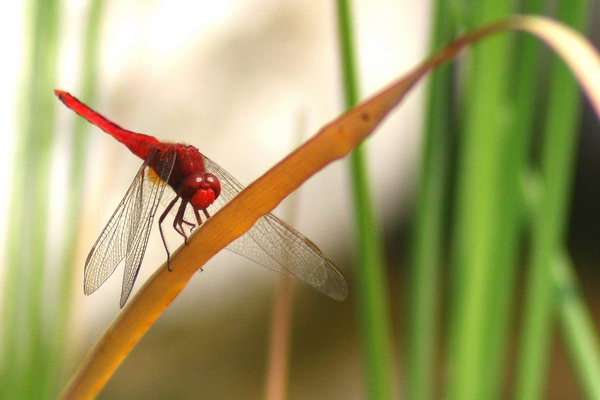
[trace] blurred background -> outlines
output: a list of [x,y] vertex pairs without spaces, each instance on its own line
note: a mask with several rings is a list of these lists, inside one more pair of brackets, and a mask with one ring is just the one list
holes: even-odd
[[[61,1],[59,8],[37,10],[27,2],[1,2],[0,29],[3,55],[0,98],[0,147],[6,150],[0,161],[5,183],[0,201],[0,269],[1,305],[4,310],[14,308],[17,336],[28,336],[28,294],[36,288],[25,273],[11,281],[7,267],[14,242],[26,249],[41,237],[45,239],[43,267],[33,269],[42,306],[38,310],[42,338],[51,338],[57,317],[61,322],[60,339],[67,349],[56,357],[54,377],[46,393],[56,394],[119,311],[121,268],[93,296],[83,296],[82,283],[84,259],[142,163],[119,143],[92,125],[77,130],[76,116],[53,98],[52,87],[66,90],[122,126],[163,140],[193,144],[245,184],[254,180],[298,145],[298,137],[307,138],[344,110],[334,2],[290,0],[161,1],[115,0],[101,3],[95,90],[86,89],[82,80],[90,6],[97,3],[80,0]],[[263,395],[271,312],[277,275],[225,250],[209,262],[133,350],[101,394],[101,399],[257,399]],[[365,399],[353,276],[350,270],[356,256],[347,160],[332,164],[307,182],[295,195],[294,226],[313,241],[347,275],[351,296],[343,303],[335,302],[300,282],[295,286],[289,399]],[[418,87],[367,143],[368,165],[375,208],[384,237],[393,321],[395,393],[402,385],[406,293],[405,278],[423,119],[423,87]],[[361,96],[371,95],[427,56],[432,9],[428,1],[359,0],[353,3]],[[600,142],[596,117],[585,108],[568,242],[596,322],[600,308],[598,261],[600,234],[600,191],[597,184]],[[38,147],[35,140],[19,138],[25,128],[24,104],[34,97],[53,102],[55,117],[51,122],[54,139],[44,143],[50,168],[23,172],[16,147]],[[46,230],[36,233],[37,213],[16,234],[11,221],[16,204],[27,215],[31,199],[14,187],[43,171],[48,190],[41,193],[48,206]],[[582,398],[561,344],[555,337],[546,399]],[[134,293],[166,258],[158,233],[154,228]],[[58,19],[54,40],[33,44],[32,21],[42,21],[51,14]],[[65,200],[70,188],[69,172],[81,161],[86,161],[77,187],[81,192],[75,208]],[[19,360],[36,360],[22,342],[3,350],[2,357],[12,354]],[[35,52],[54,51],[58,56],[56,65],[30,65]],[[48,91],[32,93],[28,76],[51,75]],[[70,223],[76,227],[72,256],[65,263],[63,250]],[[86,136],[85,150],[73,159],[73,135]],[[593,14],[591,37],[598,38],[598,6]],[[285,201],[275,213],[284,219],[290,212]],[[171,231],[169,243],[179,243],[179,237]],[[45,351],[46,341],[36,347]]]

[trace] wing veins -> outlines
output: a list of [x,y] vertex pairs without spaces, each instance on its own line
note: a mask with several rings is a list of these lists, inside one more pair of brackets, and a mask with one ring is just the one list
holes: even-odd
[[[125,258],[127,251],[130,246],[130,240],[124,240],[128,231],[131,232],[131,224],[137,224],[135,220],[129,220],[124,223],[120,221],[128,215],[127,210],[131,208],[131,203],[135,201],[139,192],[138,187],[142,186],[143,180],[144,172],[147,167],[146,161],[140,168],[130,186],[124,197],[119,204],[95,243],[87,258],[84,270],[84,292],[89,295],[99,288],[114,272],[120,262]],[[122,247],[124,242],[127,247]]]
[[[342,299],[346,297],[348,289],[346,281],[340,271],[321,252],[316,245],[293,228],[274,215],[270,213],[259,219],[247,233],[230,244],[228,249],[272,270],[289,274],[311,285],[320,291],[336,299]],[[214,162],[205,156],[203,156],[207,171],[213,173],[227,184],[222,183],[222,191],[218,201],[221,206],[227,203],[244,188],[236,179]],[[255,248],[261,250],[256,255],[252,253],[247,241],[252,241]]]
[[[167,185],[168,177],[170,176],[176,157],[176,152],[172,152],[167,159],[163,160],[163,167],[159,175],[163,182],[152,182],[147,185],[142,185],[142,187],[149,187],[150,191],[145,198],[142,192],[142,198],[150,199],[143,203],[139,210],[143,209],[138,217],[140,222],[140,226],[132,239],[133,247],[129,249],[126,258],[121,292],[120,307],[124,306],[131,293],[140,269],[148,242],[154,218],[161,198]],[[149,181],[152,179],[148,177],[149,171],[146,171],[145,181]]]

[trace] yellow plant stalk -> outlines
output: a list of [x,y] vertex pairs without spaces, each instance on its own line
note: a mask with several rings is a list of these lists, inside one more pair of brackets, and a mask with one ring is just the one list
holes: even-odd
[[181,246],[171,258],[170,265],[172,272],[168,272],[166,264],[158,269],[123,310],[89,354],[62,394],[62,399],[85,399],[95,397],[133,347],[185,286],[197,270],[231,242],[245,233],[262,216],[270,212],[288,195],[314,174],[330,163],[347,155],[373,131],[410,90],[428,71],[455,56],[458,51],[473,42],[497,32],[509,30],[525,31],[538,37],[560,55],[573,72],[589,99],[596,112],[600,117],[600,58],[594,48],[580,35],[564,25],[543,17],[517,16],[483,28],[458,39],[382,91],[365,101],[324,127],[320,132],[250,185],[222,209],[204,223],[190,239],[188,246]]

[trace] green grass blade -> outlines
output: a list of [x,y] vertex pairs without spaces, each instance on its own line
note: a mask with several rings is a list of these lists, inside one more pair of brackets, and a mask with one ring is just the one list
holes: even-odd
[[[515,192],[514,187],[508,188],[501,186],[507,182],[504,160],[507,152],[514,150],[506,133],[507,96],[509,64],[509,35],[501,35],[486,40],[472,47],[469,56],[469,68],[466,76],[463,132],[459,142],[457,195],[455,217],[451,302],[447,365],[446,398],[460,400],[481,399],[487,386],[483,380],[489,377],[485,369],[496,367],[485,365],[492,337],[487,337],[490,325],[500,326],[503,321],[493,321],[488,310],[493,309],[495,296],[506,296],[508,278],[496,283],[495,278],[502,270],[513,255],[507,253],[504,259],[498,258],[498,254],[511,251],[509,237],[515,230],[514,215],[503,215],[504,212],[515,213],[515,204],[506,204],[505,189],[509,193]],[[512,11],[512,3],[508,1],[501,2],[492,0],[480,2],[470,2],[468,26],[480,26],[490,21],[500,19]]]
[[558,289],[559,305],[559,317],[561,332],[581,386],[582,391],[588,399],[600,399],[600,349],[597,332],[579,287],[576,281],[570,259],[564,253],[555,258],[553,274]]
[[[363,353],[365,367],[367,392],[370,399],[391,399],[391,333],[387,286],[385,282],[385,271],[383,257],[383,247],[376,221],[377,220],[372,203],[366,170],[363,146],[362,145],[350,156],[350,166],[357,228],[358,252],[358,261],[355,272],[356,292],[361,330]],[[336,1],[339,31],[339,36],[346,109],[351,108],[358,100],[358,89],[352,30],[352,22],[350,6],[347,0]]]
[[[539,200],[533,212],[531,263],[528,278],[523,319],[523,330],[520,342],[517,375],[516,399],[541,399],[545,378],[551,332],[551,321],[557,306],[555,294],[553,290],[552,264],[556,249],[560,248],[565,239],[565,227],[572,183],[576,145],[576,132],[580,109],[580,93],[570,71],[560,61],[556,60],[552,64],[544,140],[541,163],[541,179]],[[584,26],[587,13],[587,1],[562,1],[559,10],[559,18],[576,29]]]
[[[446,65],[431,74],[428,91],[429,97],[427,107],[420,173],[416,199],[417,210],[414,225],[414,239],[412,245],[413,260],[406,290],[409,294],[408,313],[405,372],[406,399],[425,400],[434,398],[434,362],[437,345],[436,335],[440,316],[439,309],[439,279],[442,256],[444,225],[444,215],[447,198],[448,161],[450,148],[449,140],[452,75],[452,68]],[[454,24],[448,16],[451,12],[449,1],[441,0],[436,2],[432,44],[433,49],[439,48],[450,38],[454,36]]]
[[13,399],[26,398],[43,398],[45,384],[48,378],[44,373],[46,363],[50,362],[46,345],[43,290],[45,276],[48,224],[48,207],[51,153],[53,144],[54,100],[50,94],[56,74],[58,57],[57,47],[58,15],[59,1],[31,1],[28,11],[30,15],[30,40],[24,65],[23,86],[20,115],[21,120],[16,147],[14,175],[8,237],[7,287],[3,292],[5,299],[3,343],[4,353],[1,373],[4,381],[0,397]]
[[[504,133],[506,138],[503,161],[504,165],[499,184],[502,189],[502,200],[497,205],[502,216],[497,235],[498,251],[496,255],[497,268],[493,273],[493,281],[486,313],[483,336],[487,338],[483,358],[482,398],[491,399],[502,398],[503,385],[506,381],[507,375],[506,365],[511,321],[516,290],[515,276],[519,262],[519,251],[524,232],[524,198],[521,185],[522,173],[526,170],[531,146],[539,83],[539,64],[541,45],[537,40],[526,35],[515,35],[511,60],[511,76],[514,83],[508,95],[510,109],[507,113],[510,117]],[[542,0],[531,0],[523,3],[520,12],[527,14],[542,14],[546,3]]]

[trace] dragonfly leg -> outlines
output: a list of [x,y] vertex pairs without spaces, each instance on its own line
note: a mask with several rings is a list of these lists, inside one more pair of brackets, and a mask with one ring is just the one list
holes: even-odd
[[199,213],[197,209],[195,207],[194,210],[193,208],[194,212],[194,213],[196,217],[197,223],[198,221],[198,226],[202,225],[203,222]]
[[[202,220],[198,211],[196,208],[193,208],[194,212],[195,215],[198,223],[198,226],[201,226],[202,224]],[[199,271],[199,272],[203,272],[202,266]]]
[[179,208],[174,220],[173,225],[174,228],[180,235],[184,237],[184,242],[187,246],[187,236],[183,227],[183,223],[185,222],[183,218],[187,204],[187,202],[182,200],[182,201]]
[[196,224],[190,222],[185,220],[186,219],[182,219],[181,223],[188,225],[190,228],[190,233],[193,232],[196,227]]
[[171,271],[170,264],[170,254],[162,227],[162,223],[170,211],[179,199],[179,196],[176,196],[168,205],[163,213],[160,217],[158,222],[159,228],[160,233],[163,244],[167,253],[167,266],[169,271]]

